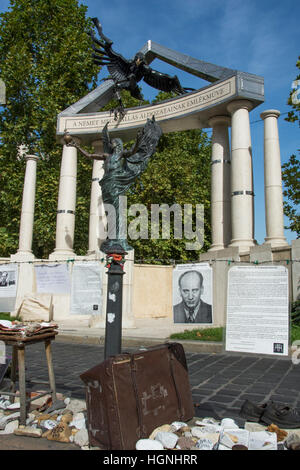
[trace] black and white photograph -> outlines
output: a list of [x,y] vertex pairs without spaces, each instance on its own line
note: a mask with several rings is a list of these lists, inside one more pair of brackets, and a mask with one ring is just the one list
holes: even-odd
[[14,309],[17,289],[18,273],[18,265],[11,263],[9,264],[4,264],[0,265],[0,311],[5,312],[10,312]]
[[208,263],[199,263],[200,264],[177,265],[173,272],[173,313],[174,323],[201,323],[212,324],[213,320],[212,291],[212,269]]
[[16,282],[15,277],[15,271],[1,270],[0,271],[0,288],[3,287],[7,287],[13,285],[15,285]]

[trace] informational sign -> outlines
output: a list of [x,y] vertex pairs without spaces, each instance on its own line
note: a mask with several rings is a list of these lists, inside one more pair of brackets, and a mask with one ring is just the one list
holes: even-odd
[[199,263],[197,264],[189,264],[177,265],[173,271],[173,307],[174,323],[212,323],[212,269],[208,263]]
[[17,290],[18,268],[17,264],[12,263],[10,264],[0,264],[0,312],[12,312],[15,307],[16,296]]
[[239,266],[230,268],[228,275],[227,319],[226,324],[226,350],[251,353],[271,354],[284,356],[288,355],[289,335],[289,317],[288,272],[284,266]]
[[37,293],[60,294],[70,294],[70,276],[68,268],[66,264],[56,264],[48,265],[45,264],[41,265],[35,265],[36,282],[37,288]]
[[75,262],[73,267],[71,293],[71,300],[70,313],[76,315],[100,315],[102,311],[102,288],[103,266],[98,262],[93,262],[77,263]]

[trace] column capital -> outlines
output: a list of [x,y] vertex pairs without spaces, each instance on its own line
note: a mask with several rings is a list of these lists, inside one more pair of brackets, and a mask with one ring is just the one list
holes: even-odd
[[229,126],[231,125],[231,118],[228,116],[223,115],[219,115],[217,116],[213,116],[213,117],[209,119],[208,123],[210,127],[213,127],[217,125],[222,124]]
[[246,100],[237,100],[230,102],[227,106],[227,110],[231,113],[232,113],[240,109],[246,109],[249,111],[253,108],[253,104],[250,101]]
[[[76,142],[76,144],[80,145],[81,141],[81,139],[79,137],[71,135],[72,139]],[[71,146],[67,146],[65,140],[64,141],[64,136],[62,136],[59,141],[61,145],[69,147],[73,147]]]
[[39,156],[31,154],[25,154],[23,158],[27,161],[30,160],[38,161],[39,160]]
[[261,113],[260,116],[263,120],[267,118],[268,117],[274,117],[278,119],[278,118],[280,115],[281,114],[279,110],[271,109],[267,110],[266,110]]

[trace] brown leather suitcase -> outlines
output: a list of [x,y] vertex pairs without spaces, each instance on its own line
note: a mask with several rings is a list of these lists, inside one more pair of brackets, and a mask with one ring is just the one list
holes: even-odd
[[130,354],[126,353],[111,357],[95,367],[80,375],[80,377],[86,386],[86,395],[89,441],[90,445],[111,450],[133,450],[138,439],[148,438],[155,428],[163,424],[169,424],[174,421],[186,421],[194,417],[194,410],[184,349],[180,343],[166,343]]

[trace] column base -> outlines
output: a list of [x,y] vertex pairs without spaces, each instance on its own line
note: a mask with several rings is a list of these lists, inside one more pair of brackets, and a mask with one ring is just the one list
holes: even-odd
[[17,253],[11,255],[10,257],[11,261],[20,261],[22,260],[27,261],[31,261],[35,259],[35,257],[32,251],[26,251],[18,250]]
[[264,242],[263,245],[271,245],[271,247],[275,247],[286,246],[288,245],[288,243],[285,237],[280,238],[278,237],[266,237]]
[[73,257],[73,258],[77,256],[73,250],[63,250],[57,249],[59,250],[54,250],[49,256],[49,260],[63,259]]
[[209,251],[215,251],[222,250],[226,247],[222,244],[214,244],[216,245],[212,245],[208,250]]
[[232,247],[238,247],[240,253],[241,252],[249,251],[250,247],[256,246],[257,244],[255,240],[253,239],[233,239],[229,245],[227,246]]

